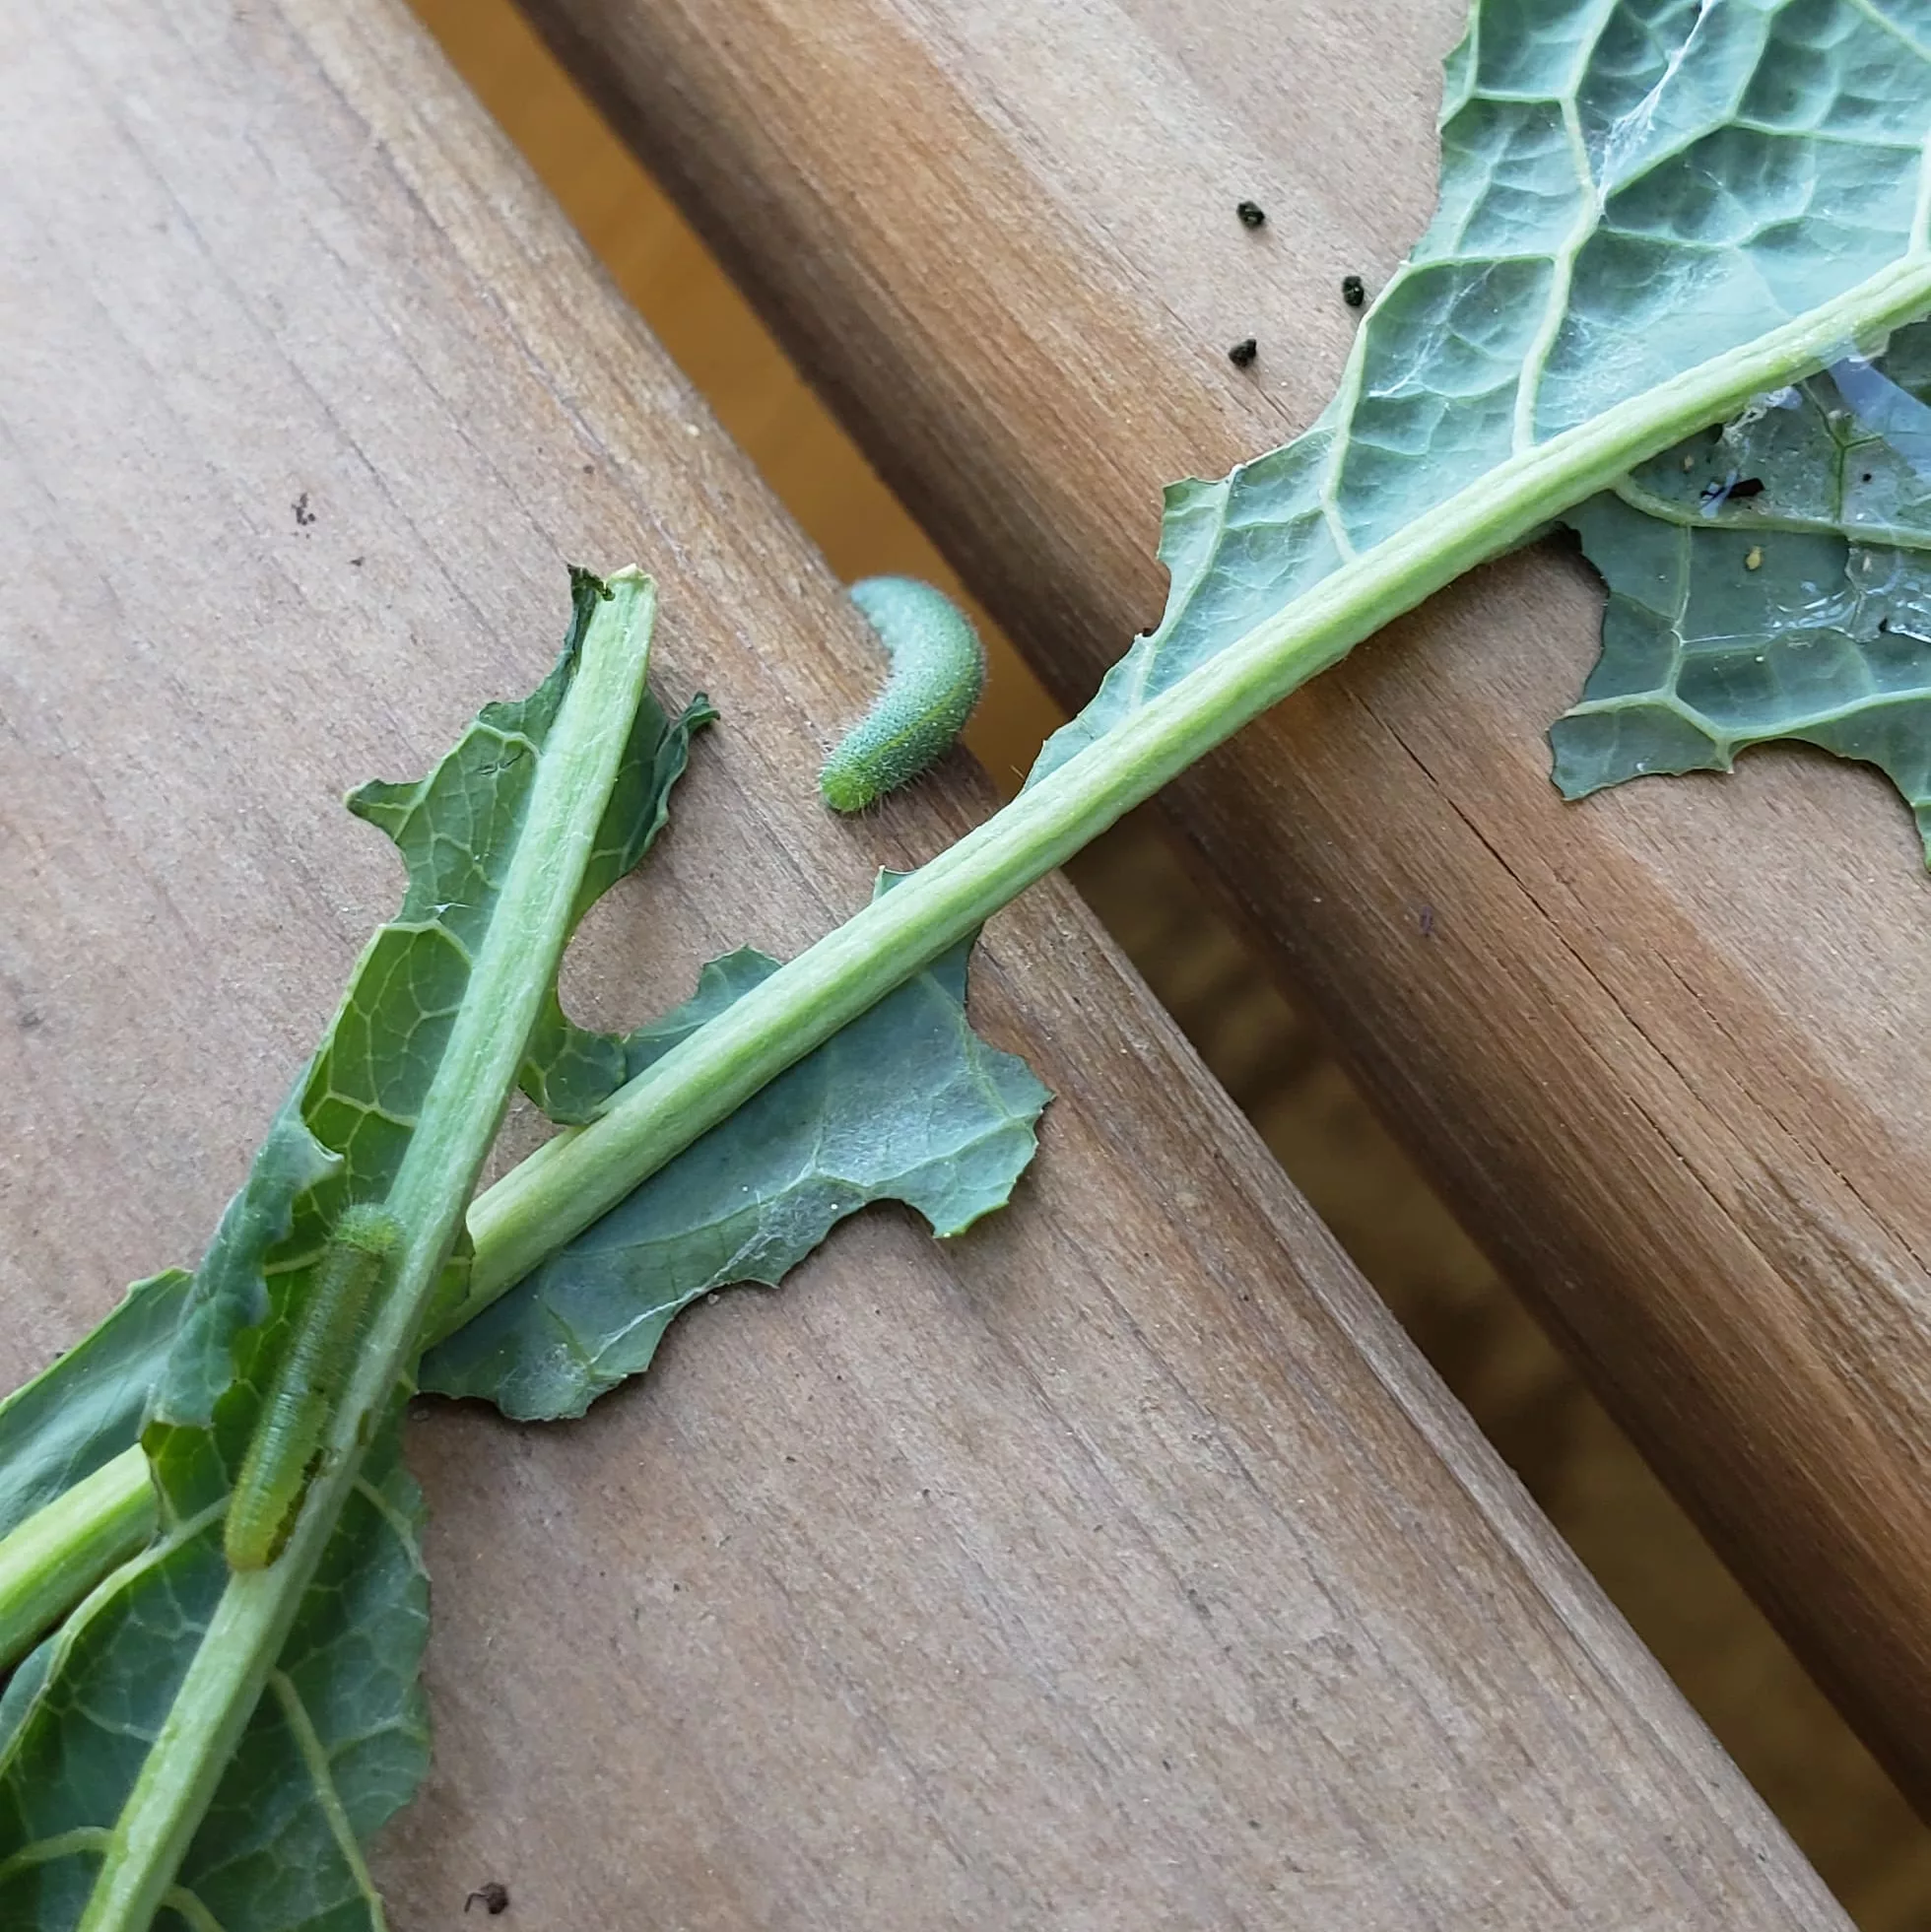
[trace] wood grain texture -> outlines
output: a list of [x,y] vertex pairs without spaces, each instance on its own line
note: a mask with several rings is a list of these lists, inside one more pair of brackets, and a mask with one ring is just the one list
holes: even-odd
[[[1931,1915],[1931,1835],[1596,1401],[1394,1147],[1251,949],[1209,907],[1182,852],[1146,812],[1095,843],[1068,876],[1328,1227],[1732,1756],[1865,1932],[1920,1932]],[[629,147],[620,140],[509,0],[410,0],[415,11],[672,358],[840,577],[903,570],[957,586],[955,578]],[[1042,694],[1015,683],[1016,651],[991,629],[992,678],[966,743],[997,784],[1016,786],[1039,742]]]
[[[569,1428],[520,1432],[445,1407],[421,1418],[411,1447],[431,1493],[436,1771],[377,1862],[404,1927],[452,1922],[472,1887],[505,1882],[519,1923],[714,1928],[1312,1926],[1842,1927],[1818,1881],[1400,1335],[1067,891],[1050,885],[996,923],[978,976],[978,1018],[1059,1090],[1040,1163],[1013,1210],[943,1249],[893,1214],[849,1226],[779,1295],[733,1296],[680,1323],[651,1378]],[[43,0],[0,23],[10,112],[0,126],[0,567],[5,573],[0,989],[0,1374],[17,1379],[101,1314],[126,1277],[197,1249],[396,881],[392,855],[333,803],[355,779],[421,770],[484,698],[528,687],[562,630],[565,559],[642,559],[661,574],[660,686],[722,704],[649,875],[599,908],[566,984],[576,1010],[605,1023],[666,1005],[707,955],[744,941],[788,953],[866,899],[876,865],[916,860],[987,807],[967,767],[852,826],[815,808],[816,760],[869,681],[871,651],[836,588],[406,16],[387,0],[306,0],[300,6]]]
[[[1491,566],[1385,634],[1172,789],[1171,804],[1209,868],[1468,1221],[1527,1293],[1848,1714],[1922,1803],[1931,1788],[1931,1197],[1923,1157],[1931,1077],[1931,902],[1905,813],[1870,774],[1793,752],[1755,753],[1732,780],[1669,780],[1565,808],[1549,786],[1542,725],[1574,694],[1592,651],[1600,596],[1580,566],[1541,552]],[[1071,702],[1164,600],[1154,549],[1160,484],[1181,474],[1217,475],[1308,422],[1334,384],[1354,320],[1338,295],[1344,271],[1382,281],[1430,213],[1439,58],[1461,27],[1461,0],[1389,9],[1353,0],[529,0],[561,54],[670,185],[994,614]],[[1250,372],[1230,366],[1225,346],[1252,334],[1262,347]],[[1244,195],[1269,211],[1258,233],[1233,217]]]
[[1065,720],[1025,661],[985,619],[935,548],[778,349],[769,331],[730,286],[695,232],[587,102],[509,0],[411,0],[417,13],[583,235],[620,290],[641,309],[648,326],[842,581],[875,574],[910,574],[938,583],[972,609],[989,650],[988,694],[965,733],[968,747],[999,787],[1015,793],[1043,737]]

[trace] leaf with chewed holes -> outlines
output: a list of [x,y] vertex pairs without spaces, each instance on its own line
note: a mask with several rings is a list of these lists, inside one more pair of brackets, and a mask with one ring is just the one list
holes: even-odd
[[[138,1435],[152,1471],[155,1531],[15,1669],[0,1708],[0,1924],[59,1932],[78,1923],[262,1932],[378,1931],[384,1920],[358,1844],[410,1796],[428,1761],[417,1674],[428,1613],[418,1546],[420,1499],[396,1458],[397,1424],[426,1309],[463,1282],[462,1214],[570,930],[592,899],[640,857],[661,824],[691,732],[711,714],[701,699],[673,722],[642,693],[653,593],[633,570],[609,583],[574,573],[572,626],[554,671],[529,699],[488,706],[428,778],[363,787],[349,804],[393,838],[409,871],[401,912],[369,941],[328,1033],[272,1127],[194,1276],[145,1284],[75,1355],[0,1409],[11,1515],[60,1506],[75,1477],[105,1476]],[[224,1519],[294,1337],[319,1333],[315,1296],[342,1284],[317,1265],[356,1203],[388,1203],[398,1245],[394,1306],[343,1308],[329,1348],[342,1398],[303,1381],[301,1452],[266,1479],[293,1524],[224,1554]]]
[[[1505,545],[1528,532],[1505,506],[1507,480],[1547,445],[1566,437],[1577,461],[1548,474],[1540,516],[1555,519],[1631,466],[1611,447],[1634,431],[1634,461],[1724,415],[1723,367],[1774,333],[1816,320],[1826,339],[1792,343],[1792,378],[1850,355],[1860,340],[1931,307],[1925,146],[1931,130],[1931,9],[1919,0],[1482,0],[1447,66],[1438,209],[1427,232],[1365,316],[1333,402],[1301,436],[1215,481],[1170,486],[1160,550],[1172,578],[1165,617],[1109,673],[1093,702],[1047,744],[1034,782],[1225,652],[1292,625],[1296,605],[1385,544],[1443,551],[1442,582],[1480,557],[1485,525]],[[1708,373],[1654,419],[1643,402],[1698,368]],[[1430,519],[1459,497],[1471,527],[1466,542]],[[1311,670],[1344,654],[1354,636],[1337,635],[1334,647],[1305,653]],[[1380,595],[1374,623],[1418,598]]]
[[[844,1218],[872,1202],[895,1199],[918,1210],[939,1236],[952,1236],[1005,1203],[1035,1150],[1034,1124],[1050,1096],[1022,1060],[992,1047],[969,1027],[965,1009],[968,940],[816,1048],[426,1357],[420,1378],[425,1391],[489,1399],[517,1420],[574,1416],[629,1376],[644,1371],[674,1315],[702,1295],[742,1282],[774,1286]],[[778,962],[747,949],[705,966],[695,996],[670,1015],[614,1043],[630,1079],[778,969]]]
[[1931,326],[1899,330],[1880,363],[1850,362],[1764,399],[1728,425],[1698,434],[1568,515],[1610,591],[1601,657],[1578,703],[1552,728],[1557,785],[1571,798],[1640,775],[1730,767],[1739,751],[1776,739],[1803,742],[1882,768],[1911,806],[1931,853]]

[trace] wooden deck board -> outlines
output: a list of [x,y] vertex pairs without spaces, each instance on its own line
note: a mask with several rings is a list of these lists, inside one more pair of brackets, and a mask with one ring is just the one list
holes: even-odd
[[[1922,1151],[1931,1063],[1931,902],[1908,814],[1871,773],[1784,750],[1754,753],[1735,777],[1638,785],[1569,808],[1550,788],[1543,727],[1574,695],[1592,653],[1601,594],[1578,564],[1543,550],[1497,563],[1432,602],[1170,788],[1171,807],[1221,890],[1455,1205],[1863,1734],[1921,1804],[1931,1787],[1931,1191]],[[1462,0],[1391,8],[1350,0],[526,0],[560,54],[680,200],[878,465],[1061,698],[1076,702],[1164,600],[1154,550],[1160,486],[1178,475],[1217,475],[1305,425],[1327,400],[1356,321],[1339,295],[1347,271],[1377,287],[1423,228],[1432,198],[1439,59],[1462,26]],[[1253,369],[1231,367],[1226,346],[1256,336]],[[1249,195],[1269,211],[1257,233],[1232,212]]]
[[[436,1772],[377,1861],[403,1926],[446,1922],[485,1880],[507,1883],[519,1922],[722,1928],[1307,1926],[1841,1927],[1817,1880],[1350,1268],[1070,894],[1049,885],[998,921],[983,952],[976,1014],[1058,1089],[1042,1158],[1013,1210],[945,1248],[884,1213],[847,1229],[780,1294],[726,1297],[679,1325],[653,1377],[569,1428],[518,1432],[472,1411],[427,1412],[411,1443],[431,1495]],[[834,585],[408,18],[387,0],[308,0],[297,7],[44,0],[0,26],[12,108],[0,127],[0,567],[11,590],[0,656],[0,899],[8,908],[0,975],[0,1374],[16,1379],[79,1334],[131,1275],[195,1252],[396,882],[392,859],[334,800],[360,777],[420,770],[481,700],[532,683],[562,628],[564,561],[644,561],[663,580],[659,685],[722,704],[649,875],[598,914],[566,983],[577,1010],[608,1022],[667,1005],[706,955],[745,941],[792,952],[865,899],[875,866],[916,860],[987,807],[967,766],[852,827],[816,808],[815,762],[875,672]]]

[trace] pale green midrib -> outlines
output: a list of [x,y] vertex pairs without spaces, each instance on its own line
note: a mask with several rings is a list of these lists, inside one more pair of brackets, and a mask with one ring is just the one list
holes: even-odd
[[1614,0],[1602,0],[1586,42],[1577,46],[1573,71],[1558,102],[1579,197],[1576,219],[1551,259],[1552,277],[1544,314],[1518,371],[1511,448],[1518,453],[1533,445],[1536,414],[1548,362],[1566,318],[1575,266],[1584,245],[1601,228],[1606,202],[1582,130],[1578,102],[1582,74],[1593,60],[1614,10]]
[[148,1539],[155,1516],[145,1458],[138,1446],[133,1450],[135,1486],[130,1492],[122,1457],[91,1473],[0,1541],[0,1666],[20,1655],[108,1569]]
[[[43,1632],[78,1616],[82,1599],[130,1560],[150,1561],[159,1513],[146,1454],[138,1441],[23,1520],[0,1541],[0,1674],[12,1669]],[[51,1582],[57,1572],[69,1584],[63,1594]]]
[[[1820,309],[1507,462],[1414,526],[1348,565],[1074,756],[976,832],[680,1041],[618,1094],[599,1123],[561,1135],[477,1200],[468,1221],[477,1251],[466,1298],[427,1340],[443,1340],[765,1084],[915,972],[1196,758],[1392,617],[1685,436],[1739,408],[1753,394],[1798,380],[1838,357],[1852,341],[1904,323],[1931,304],[1931,266],[1907,258]],[[146,1483],[137,1450],[126,1479]]]
[[[220,1518],[223,1506],[217,1504],[177,1523],[158,1541],[159,1513],[145,1451],[138,1442],[15,1529],[8,1543],[38,1528],[53,1552],[50,1562],[65,1567],[74,1587],[71,1596],[56,1610],[61,1625],[54,1640],[67,1645],[83,1634],[93,1617],[112,1603],[121,1590]],[[70,1553],[85,1546],[98,1552],[98,1568],[73,1564]],[[12,1750],[0,1756],[0,1773],[12,1763]],[[0,1657],[0,1669],[11,1668],[17,1657]],[[83,1508],[67,1507],[74,1498],[82,1497]],[[64,1544],[59,1531],[66,1524]]]
[[418,1548],[416,1528],[378,1486],[367,1481],[366,1475],[358,1475],[354,1491],[371,1510],[383,1520],[413,1568],[419,1573],[427,1573]]
[[0,1861],[0,1878],[5,1878],[21,1870],[84,1852],[101,1850],[109,1836],[104,1828],[83,1827],[43,1839],[35,1840]]
[[176,1913],[186,1921],[190,1932],[225,1932],[225,1928],[195,1893],[175,1885],[164,1895],[163,1905]]
[[1666,709],[1681,717],[1719,748],[1744,749],[1751,745],[1855,721],[1859,717],[1895,706],[1922,704],[1931,694],[1931,688],[1887,693],[1874,692],[1819,709],[1800,712],[1759,728],[1733,729],[1722,725],[1682,698],[1672,685],[1646,691],[1579,701],[1564,718],[1607,715],[1622,711]]
[[419,1120],[386,1201],[405,1234],[389,1293],[370,1325],[325,1437],[325,1455],[281,1557],[265,1570],[232,1574],[121,1814],[77,1932],[147,1932],[272,1671],[371,1439],[417,1357],[422,1321],[515,1077],[523,1046],[562,955],[577,888],[642,696],[654,600],[649,580],[630,570],[614,576],[585,633],[574,677],[546,742],[512,857]]
[[1931,49],[1919,44],[1907,31],[1867,0],[1849,0],[1853,9],[1896,39],[1918,58],[1931,62]]
[[328,1753],[292,1680],[280,1669],[270,1672],[269,1687],[280,1704],[334,1842],[369,1911],[373,1932],[387,1932],[386,1914],[334,1782]]
[[477,1249],[468,1298],[447,1326],[458,1326],[759,1089],[937,956],[1213,747],[1394,617],[1688,434],[1730,414],[1759,392],[1786,385],[1931,307],[1931,263],[1919,257],[1897,262],[1831,301],[1506,462],[1416,523],[1336,571],[1089,745],[987,822],[761,984],[619,1092],[595,1126],[556,1138],[475,1203],[470,1224]]

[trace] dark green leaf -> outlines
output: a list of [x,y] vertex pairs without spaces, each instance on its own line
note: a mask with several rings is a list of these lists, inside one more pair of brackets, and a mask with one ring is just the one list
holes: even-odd
[[211,1426],[217,1403],[233,1382],[235,1344],[243,1331],[261,1326],[270,1311],[265,1275],[269,1254],[289,1241],[297,1201],[335,1175],[342,1162],[311,1133],[292,1100],[273,1124],[254,1160],[247,1182],[230,1203],[195,1279],[155,1398],[154,1415],[166,1423],[202,1428]]
[[[166,1368],[142,1433],[158,1481],[162,1529],[146,1556],[119,1571],[17,1673],[0,1718],[0,1926],[65,1927],[84,1902],[108,1832],[194,1655],[229,1574],[221,1540],[225,1500],[332,1225],[345,1203],[387,1196],[466,992],[472,957],[488,932],[546,742],[573,677],[581,641],[604,587],[580,571],[573,576],[573,624],[555,670],[528,700],[489,705],[426,780],[366,786],[349,805],[394,839],[409,871],[401,915],[370,940],[328,1033],[269,1135],[191,1283]],[[379,1926],[353,1840],[409,1795],[427,1756],[415,1678],[425,1608],[414,1535],[418,1503],[388,1442],[339,1524],[244,1743],[181,1873],[205,1909],[193,1924],[248,1928]],[[605,889],[654,836],[691,729],[710,714],[700,700],[674,728],[653,705],[633,735],[598,835],[595,884]],[[97,1463],[125,1447],[140,1369],[152,1368],[160,1291],[148,1291],[99,1338],[103,1351],[117,1334],[115,1398],[88,1423],[84,1454]],[[59,1466],[61,1422],[42,1400],[20,1411],[22,1468]],[[466,1247],[450,1269],[458,1290]]]
[[1431,227],[1364,320],[1335,400],[1301,437],[1215,481],[1169,487],[1160,549],[1172,579],[1163,622],[1111,670],[1091,705],[1050,741],[1032,775],[1054,768],[1198,667],[1285,611],[1336,570],[1528,450],[1839,297],[1889,265],[1926,253],[1919,191],[1931,115],[1931,23],[1918,0],[1807,0],[1782,6],[1693,0],[1482,0],[1447,66],[1439,205]]
[[[586,872],[576,910],[578,920],[611,886],[638,865],[668,819],[670,794],[686,769],[692,736],[718,716],[706,698],[699,693],[675,720],[668,720],[654,699],[645,695],[631,747]],[[567,1021],[554,986],[531,1036],[521,1076],[522,1087],[531,1099],[560,1124],[582,1124],[625,1078],[623,1038],[589,1032]]]
[[[252,1719],[158,1924],[171,1932],[291,1932],[383,1925],[358,1845],[408,1799],[428,1765],[429,1727],[417,1677],[427,1632],[428,1592],[419,1553],[421,1494],[400,1463],[394,1420],[374,1446]],[[79,1921],[112,1818],[172,1703],[182,1653],[199,1641],[227,1582],[218,1506],[183,1519],[170,1510],[129,1586],[95,1600],[18,1671],[0,1708],[0,1743],[8,1767],[0,1787],[0,1925],[51,1932]]]
[[1931,842],[1931,327],[1901,330],[1876,369],[1854,363],[1758,404],[1735,423],[1692,438],[1568,517],[1610,589],[1601,656],[1578,704],[1552,728],[1556,783],[1572,798],[1638,775],[1729,767],[1740,750],[1776,739],[1798,740],[1883,768],[1916,812],[1920,833]]
[[[874,1200],[896,1199],[919,1209],[939,1235],[953,1234],[1005,1202],[1035,1148],[1033,1126],[1049,1096],[1021,1060],[988,1046],[964,1016],[968,941],[794,1066],[424,1360],[421,1384],[428,1391],[489,1399],[516,1419],[579,1416],[595,1398],[647,1366],[670,1320],[696,1298],[737,1282],[774,1285],[843,1218]],[[705,966],[692,1001],[622,1042],[628,1079],[777,968],[767,956],[745,950]]]
[[112,1313],[72,1350],[0,1404],[0,1536],[135,1443],[181,1317],[192,1277],[174,1269],[135,1284]]

